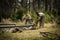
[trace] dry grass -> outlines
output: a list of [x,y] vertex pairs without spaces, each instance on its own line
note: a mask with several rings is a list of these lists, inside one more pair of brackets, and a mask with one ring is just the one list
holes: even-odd
[[14,22],[10,19],[3,19],[1,23],[0,24],[2,23],[5,24],[13,24],[20,25],[24,25],[25,24],[24,20],[22,23],[20,20],[18,22]]
[[[43,28],[42,28],[35,30],[26,30],[20,33],[16,32],[18,33],[6,33],[0,34],[0,40],[45,40],[43,37],[40,33],[41,32],[60,32],[60,30],[55,27],[54,28],[55,24],[51,24],[49,23],[44,25],[46,26]],[[16,23],[8,20],[4,20],[4,23],[8,24],[9,23],[15,23],[17,25],[23,25],[25,23],[23,22],[18,22]]]
[[54,32],[59,30],[55,28],[41,28],[37,30],[26,30],[20,33],[16,32],[18,33],[5,33],[2,35],[1,33],[0,36],[0,40],[44,40],[42,34],[41,36],[40,32]]

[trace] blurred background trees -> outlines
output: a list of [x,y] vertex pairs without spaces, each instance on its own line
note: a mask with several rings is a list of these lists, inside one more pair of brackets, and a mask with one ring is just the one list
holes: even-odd
[[7,18],[11,17],[14,11],[15,5],[15,3],[18,1],[16,0],[0,0],[0,20],[1,22],[2,18]]
[[[40,12],[44,12],[46,16],[45,15],[46,19],[45,17],[45,22],[51,22],[49,21],[53,22],[57,22],[59,25],[60,21],[59,22],[60,18],[60,14],[59,16],[60,10],[60,5],[59,7],[60,3],[60,0],[0,0],[0,23],[4,17],[4,19],[11,18],[11,19],[15,18],[15,20],[18,19],[22,19],[23,16],[28,10],[30,14],[33,18],[34,20],[34,17],[32,16],[37,15],[35,13],[36,11]],[[36,19],[36,16],[35,17]]]

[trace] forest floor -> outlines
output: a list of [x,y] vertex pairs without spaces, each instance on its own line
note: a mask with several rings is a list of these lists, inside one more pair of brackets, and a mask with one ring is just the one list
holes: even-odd
[[[42,32],[48,32],[55,33],[56,35],[56,33],[60,35],[60,28],[55,28],[57,27],[53,28],[55,27],[44,27],[46,28],[42,28],[35,30],[26,30],[20,33],[16,32],[18,33],[4,33],[0,34],[0,40],[48,40],[50,39],[46,39],[46,38],[42,36],[43,35],[39,33]],[[48,26],[49,26],[49,25],[48,24]]]
[[[48,38],[43,36],[40,32],[49,32],[60,35],[60,27],[56,27],[55,24],[51,24],[49,23],[44,25],[46,26],[44,28],[40,28],[35,30],[24,30],[23,32],[19,33],[20,32],[14,33],[4,33],[0,34],[0,40],[50,40],[52,39],[48,39]],[[20,23],[19,21],[18,24]],[[6,21],[5,20],[5,22],[6,22]],[[8,22],[7,21],[7,23],[8,23]],[[47,35],[48,35],[48,34],[47,33]],[[54,40],[55,40],[55,39],[54,38]]]

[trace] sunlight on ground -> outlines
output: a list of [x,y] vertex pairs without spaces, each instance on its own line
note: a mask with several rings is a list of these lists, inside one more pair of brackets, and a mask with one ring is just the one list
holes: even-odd
[[[24,30],[24,31],[20,33],[16,32],[18,33],[6,33],[0,34],[0,40],[44,40],[42,34],[41,36],[40,32],[53,32],[51,33],[56,32],[60,32],[60,30],[55,27],[55,24],[52,24],[48,23],[46,24],[45,24],[44,28],[40,28],[35,30]],[[18,22],[14,24],[18,25],[23,25],[25,23],[23,22]],[[6,22],[3,22],[7,24],[8,23],[14,23],[14,22],[6,20],[3,20]]]
[[[8,38],[11,40],[44,40],[42,34],[41,36],[40,32],[52,32],[52,33],[56,31],[58,31],[58,29],[54,28],[41,28],[37,30],[26,30],[20,33],[16,32],[18,33],[6,33],[2,35],[4,36],[0,36],[0,40],[4,40],[4,39],[7,40],[8,40]],[[2,39],[1,39],[1,38],[2,38]]]

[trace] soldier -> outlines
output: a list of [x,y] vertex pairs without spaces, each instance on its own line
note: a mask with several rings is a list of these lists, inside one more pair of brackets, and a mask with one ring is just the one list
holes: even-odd
[[40,18],[40,26],[43,27],[44,27],[44,13],[40,12],[39,14]]
[[32,24],[32,18],[29,13],[26,13],[23,18],[25,20],[26,20],[25,24]]
[[38,19],[36,23],[37,25],[38,21],[40,23],[40,27],[44,27],[44,15],[41,11],[40,13],[36,12],[37,16],[38,16],[37,19]]
[[16,27],[17,28],[12,28],[9,30],[7,31],[11,33],[22,32],[22,30]]

